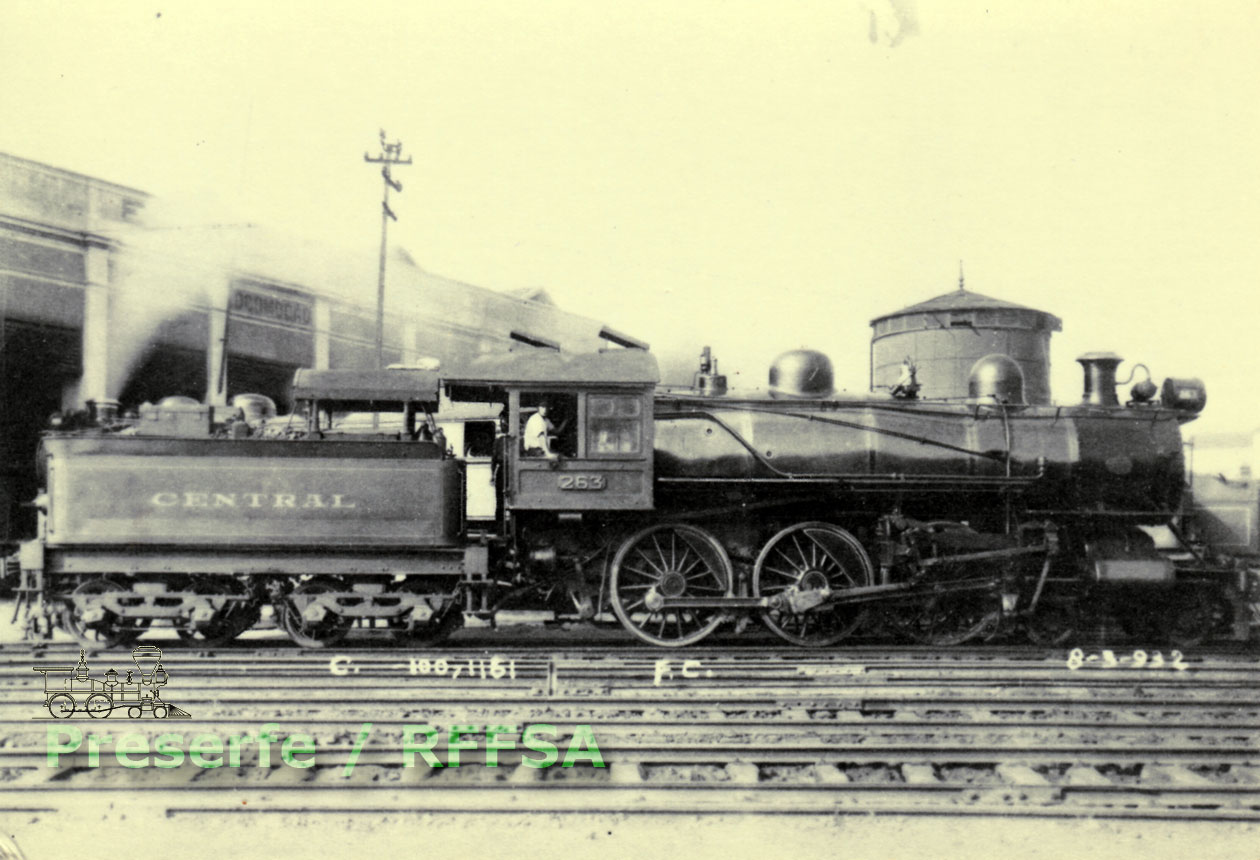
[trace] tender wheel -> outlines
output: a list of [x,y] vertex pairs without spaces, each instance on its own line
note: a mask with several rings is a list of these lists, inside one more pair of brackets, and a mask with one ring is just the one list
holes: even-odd
[[459,592],[440,600],[436,599],[427,601],[433,614],[427,620],[408,627],[409,616],[403,616],[389,620],[393,633],[393,638],[398,644],[410,647],[428,647],[438,644],[446,639],[463,625],[464,618],[460,607],[461,601]]
[[[866,551],[854,536],[838,526],[821,522],[804,522],[783,529],[769,540],[756,560],[753,577],[753,593],[757,596],[778,596],[786,600],[809,603],[811,599],[822,599],[826,590],[833,592],[874,584],[874,567]],[[835,644],[853,633],[865,621],[866,611],[858,607],[817,606],[797,609],[786,607],[764,611],[762,621],[778,636],[795,644],[811,647],[823,647]]]
[[[63,624],[67,631],[83,645],[90,648],[111,648],[132,643],[142,635],[147,628],[147,620],[138,618],[126,620],[107,610],[100,618],[88,616],[73,603],[69,603],[63,614]],[[81,583],[71,595],[92,595],[127,591],[125,587],[104,578],[98,578]]]
[[337,644],[345,638],[353,624],[353,619],[344,617],[317,604],[315,600],[319,595],[346,590],[334,579],[318,578],[302,584],[287,596],[279,608],[279,620],[283,629],[296,644],[308,648],[326,648]]
[[[227,602],[209,621],[190,629],[181,627],[176,631],[181,640],[187,644],[204,647],[217,647],[228,643],[253,627],[261,617],[262,605],[256,600],[233,600]],[[214,595],[226,594],[245,598],[249,593],[247,587],[238,580],[228,577],[217,578],[199,577],[192,582],[188,589],[199,594]]]
[[625,628],[643,641],[659,646],[678,647],[693,644],[708,636],[723,620],[723,612],[716,608],[667,610],[660,605],[664,599],[686,597],[718,598],[727,594],[732,575],[732,566],[726,552],[715,537],[696,526],[663,524],[650,527],[633,535],[624,542],[613,559],[610,571],[610,591],[614,612]]
[[91,718],[101,718],[108,717],[114,708],[112,699],[105,693],[97,692],[92,694],[86,699],[85,707]]
[[50,697],[47,707],[52,717],[59,719],[66,719],[73,715],[76,709],[76,704],[74,699],[69,693],[56,693]]

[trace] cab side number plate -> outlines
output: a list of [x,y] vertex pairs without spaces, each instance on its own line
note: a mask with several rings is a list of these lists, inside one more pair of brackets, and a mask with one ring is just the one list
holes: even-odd
[[607,488],[607,479],[601,475],[594,475],[574,474],[572,475],[562,475],[558,477],[558,489],[564,491],[601,491]]

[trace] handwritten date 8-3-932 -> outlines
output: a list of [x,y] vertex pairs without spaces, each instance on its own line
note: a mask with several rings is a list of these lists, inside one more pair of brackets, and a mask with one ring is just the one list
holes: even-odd
[[1172,650],[1167,660],[1160,651],[1149,652],[1138,649],[1129,654],[1116,655],[1113,650],[1104,650],[1097,654],[1087,654],[1080,648],[1075,648],[1069,653],[1066,663],[1068,669],[1077,670],[1087,665],[1096,664],[1102,668],[1139,668],[1158,669],[1165,668],[1183,672],[1190,668],[1184,661],[1184,655],[1178,650]]

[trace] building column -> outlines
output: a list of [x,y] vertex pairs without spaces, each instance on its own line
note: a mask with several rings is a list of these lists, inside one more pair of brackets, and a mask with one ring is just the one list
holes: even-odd
[[312,312],[313,344],[313,369],[330,369],[331,309],[330,302],[325,298],[316,296],[314,300]]
[[231,298],[230,284],[226,277],[207,289],[208,319],[208,338],[206,346],[206,393],[204,401],[207,405],[223,407],[227,405],[228,382],[227,377],[227,340],[229,336],[229,302]]
[[109,280],[109,250],[106,246],[89,244],[85,254],[84,314],[81,335],[82,361],[82,375],[76,390],[67,391],[66,408],[81,408],[89,401],[103,402],[115,400],[120,392],[114,388],[122,386],[122,380],[111,378],[122,371],[111,366],[110,314],[112,301]]

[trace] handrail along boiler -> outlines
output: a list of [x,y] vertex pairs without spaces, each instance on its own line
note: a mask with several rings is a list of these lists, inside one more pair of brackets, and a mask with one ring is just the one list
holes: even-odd
[[[806,349],[785,354],[772,368],[768,393],[731,393],[706,349],[692,387],[661,388],[655,358],[633,347],[583,355],[548,350],[485,356],[449,369],[302,370],[295,377],[296,416],[219,422],[213,408],[184,402],[148,407],[136,421],[112,421],[46,434],[41,453],[40,533],[19,551],[20,595],[37,631],[58,623],[86,642],[130,643],[152,626],[170,625],[189,642],[222,642],[252,628],[268,604],[291,639],[309,648],[334,644],[358,625],[412,644],[436,642],[472,615],[488,619],[507,608],[547,609],[586,619],[614,617],[637,638],[660,646],[692,645],[726,624],[738,632],[756,619],[793,644],[825,647],[863,630],[947,645],[1020,626],[1036,642],[1057,642],[1098,613],[1116,617],[1130,630],[1189,642],[1220,632],[1247,635],[1248,573],[1195,551],[1169,552],[1155,538],[1176,535],[1184,477],[1180,425],[1202,410],[1206,394],[1198,380],[1167,380],[1159,398],[1148,381],[1119,403],[1113,354],[1084,355],[1085,397],[1077,406],[1027,404],[1019,365],[1005,355],[987,355],[972,368],[968,398],[920,399],[911,368],[892,394],[836,395],[826,357]],[[524,425],[545,404],[550,456],[537,456],[524,447]]]

